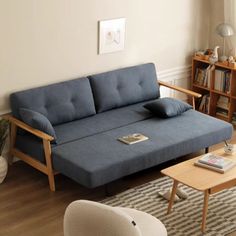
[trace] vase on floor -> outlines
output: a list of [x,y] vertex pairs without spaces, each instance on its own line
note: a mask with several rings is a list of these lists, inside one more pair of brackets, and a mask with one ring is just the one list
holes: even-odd
[[0,184],[3,182],[7,174],[8,166],[8,164],[5,158],[1,156],[0,157]]

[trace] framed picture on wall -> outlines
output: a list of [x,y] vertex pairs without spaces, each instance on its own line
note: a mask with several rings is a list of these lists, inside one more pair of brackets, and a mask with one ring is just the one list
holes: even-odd
[[119,51],[124,50],[125,42],[125,31],[126,19],[124,18],[118,18],[120,19],[105,20],[99,21],[99,48],[98,53],[101,54],[110,53]]

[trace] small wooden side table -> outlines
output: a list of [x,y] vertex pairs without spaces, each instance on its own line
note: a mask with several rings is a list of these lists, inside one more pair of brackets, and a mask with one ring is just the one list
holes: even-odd
[[[173,186],[171,196],[168,207],[167,214],[170,213],[173,205],[174,199],[179,182],[180,183],[202,192],[204,193],[204,201],[202,213],[202,220],[201,229],[203,233],[205,232],[208,207],[209,194],[213,194],[236,185],[236,167],[230,170],[223,174],[207,169],[195,166],[194,165],[195,161],[200,158],[200,156],[195,158],[188,160],[173,166],[162,170],[161,173],[173,179]],[[213,153],[236,161],[236,154],[232,155],[228,155],[224,153],[223,149],[219,149]]]

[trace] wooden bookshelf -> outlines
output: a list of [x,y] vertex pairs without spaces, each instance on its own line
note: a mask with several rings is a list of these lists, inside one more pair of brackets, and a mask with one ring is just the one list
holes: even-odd
[[[202,74],[198,70],[205,70],[209,69],[209,65],[210,65],[209,61],[202,59],[198,57],[193,57],[192,64],[192,78],[191,83],[193,91],[200,93],[204,96],[205,95],[207,101],[205,105],[207,105],[207,109],[203,110],[198,108],[202,108],[201,104],[203,98],[198,99],[197,103],[196,109],[202,112],[226,121],[232,123],[232,120],[234,120],[234,126],[236,123],[236,68],[231,67],[226,64],[218,62],[211,68],[210,72],[205,72],[209,74],[207,77],[208,81],[207,85],[201,81],[199,81],[198,73]],[[218,82],[219,80],[219,70],[226,74],[224,78],[221,78],[220,86]],[[221,103],[221,100],[224,100],[225,104],[225,110],[226,114],[223,114]],[[214,88],[218,86],[218,89]]]

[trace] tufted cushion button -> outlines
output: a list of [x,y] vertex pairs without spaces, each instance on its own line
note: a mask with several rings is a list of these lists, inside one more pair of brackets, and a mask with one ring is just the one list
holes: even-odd
[[139,86],[143,86],[143,81],[139,81],[138,84]]
[[122,85],[120,84],[119,83],[116,87],[116,91],[117,89],[118,91],[122,89]]

